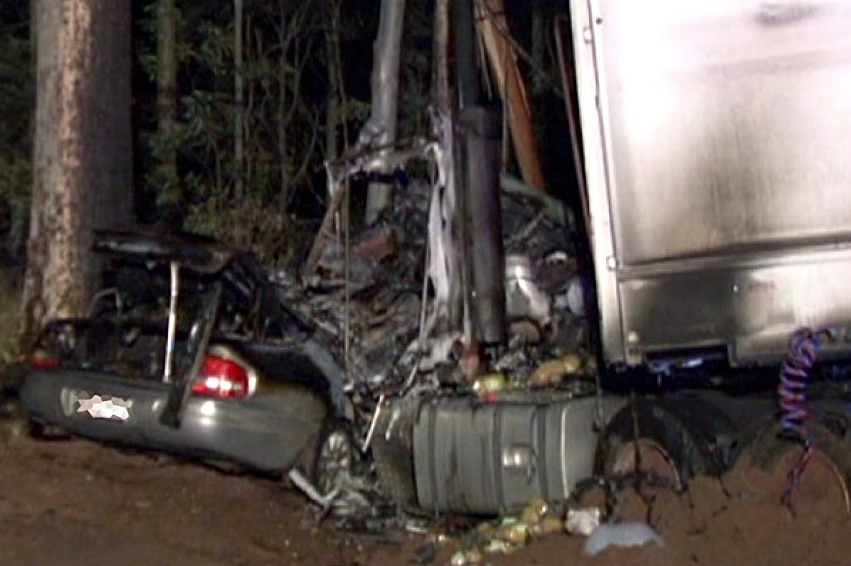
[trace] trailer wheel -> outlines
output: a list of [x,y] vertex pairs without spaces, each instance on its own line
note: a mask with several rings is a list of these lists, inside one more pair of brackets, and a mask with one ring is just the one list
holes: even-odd
[[693,395],[658,400],[638,399],[620,411],[608,424],[599,447],[597,460],[598,474],[619,477],[638,476],[647,484],[682,491],[692,477],[705,474],[716,475],[724,471],[723,460],[715,450],[719,439],[732,433],[733,425],[723,414]]
[[[794,490],[791,506],[795,513],[807,516],[823,516],[827,518],[851,514],[851,446],[827,427],[815,423],[808,425],[813,437],[813,451]],[[753,486],[776,497],[779,502],[789,486],[789,473],[798,462],[804,450],[802,443],[784,436],[782,427],[776,423],[762,429],[745,450],[741,459],[744,468],[750,464],[768,473],[768,480],[765,485]]]

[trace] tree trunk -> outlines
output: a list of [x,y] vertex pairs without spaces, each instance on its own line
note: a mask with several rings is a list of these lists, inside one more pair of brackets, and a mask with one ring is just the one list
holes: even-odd
[[36,5],[37,59],[35,134],[33,161],[33,192],[23,307],[23,340],[28,341],[47,318],[85,313],[95,283],[94,266],[91,255],[92,228],[121,227],[132,221],[132,166],[130,117],[130,2],[126,0],[40,0]]
[[244,149],[244,96],[243,59],[243,0],[234,0],[235,29],[234,34],[234,110],[234,147],[235,163],[234,196],[238,203],[244,196],[244,172],[245,168]]
[[327,159],[334,160],[338,157],[339,151],[337,140],[337,128],[339,117],[340,87],[338,77],[338,69],[340,57],[339,50],[339,2],[335,0],[326,0],[323,6],[327,9],[325,23],[326,55],[326,66],[328,86],[325,134],[326,134],[325,147],[325,152]]
[[159,0],[157,19],[157,135],[159,139],[157,161],[157,170],[156,178],[162,189],[168,193],[168,202],[178,202],[178,182],[176,145],[174,141],[174,135],[176,120],[177,43],[177,14],[174,0]]
[[[292,169],[289,155],[288,120],[288,103],[287,92],[288,70],[289,66],[286,55],[290,41],[290,35],[288,31],[286,5],[285,0],[280,0],[278,4],[278,41],[280,50],[278,66],[278,99],[279,107],[277,119],[278,123],[277,134],[278,156],[280,168],[280,183],[281,199],[285,208],[289,205],[292,180]],[[333,158],[333,154],[328,154],[329,158]]]

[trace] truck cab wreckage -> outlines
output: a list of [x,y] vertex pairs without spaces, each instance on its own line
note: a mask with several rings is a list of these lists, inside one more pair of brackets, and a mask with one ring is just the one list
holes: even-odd
[[[851,163],[842,137],[851,127],[851,99],[846,95],[851,57],[850,2],[766,2],[572,0],[570,16],[556,25],[583,212],[574,218],[554,199],[499,172],[502,124],[477,88],[473,39],[492,2],[436,1],[433,135],[405,144],[374,146],[372,135],[328,167],[330,208],[302,272],[304,286],[287,279],[279,282],[335,340],[345,362],[355,435],[372,468],[373,487],[403,511],[420,514],[494,515],[515,512],[533,500],[566,502],[591,479],[642,476],[681,490],[695,474],[721,474],[746,452],[790,477],[784,499],[790,505],[807,466],[821,458],[832,472],[847,513],[851,450],[845,381],[851,353],[851,293],[851,202],[844,193]],[[385,211],[360,233],[351,234],[346,204],[350,183],[355,177],[392,179],[398,185]],[[426,164],[427,175],[400,175],[414,163]]]

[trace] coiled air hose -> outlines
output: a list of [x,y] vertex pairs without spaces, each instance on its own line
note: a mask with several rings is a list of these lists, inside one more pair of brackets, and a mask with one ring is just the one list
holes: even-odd
[[788,484],[781,501],[792,509],[794,493],[812,456],[814,441],[812,432],[807,426],[810,414],[807,402],[807,385],[810,370],[814,365],[819,344],[819,339],[823,334],[833,339],[834,331],[830,329],[821,329],[815,330],[805,327],[794,332],[791,336],[787,353],[782,363],[777,391],[781,414],[782,436],[800,442],[804,449],[788,476]]

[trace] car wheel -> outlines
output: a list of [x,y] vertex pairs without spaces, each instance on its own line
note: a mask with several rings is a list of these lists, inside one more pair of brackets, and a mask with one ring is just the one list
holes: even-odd
[[357,453],[351,428],[341,420],[333,419],[327,423],[320,434],[316,444],[311,473],[311,481],[320,493],[324,495],[330,493],[347,475],[351,476],[355,474],[357,463]]

